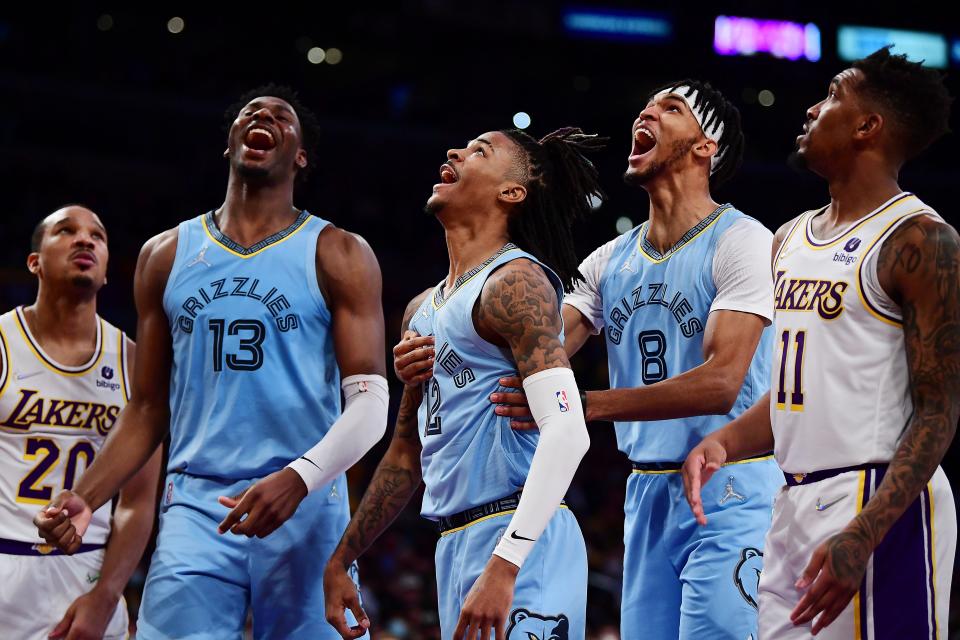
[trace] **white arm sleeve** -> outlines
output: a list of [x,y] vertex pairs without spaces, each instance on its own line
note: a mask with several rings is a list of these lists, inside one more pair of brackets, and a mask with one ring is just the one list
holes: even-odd
[[587,256],[579,266],[579,270],[584,277],[584,281],[577,281],[572,292],[565,295],[563,302],[579,310],[592,326],[594,335],[599,334],[604,327],[603,304],[601,293],[601,279],[619,238],[615,238],[597,249]]
[[493,553],[517,566],[521,566],[559,506],[589,445],[589,440],[578,388],[572,371],[567,368],[550,368],[527,377],[523,384],[532,414],[540,428],[540,436],[518,507]]
[[345,399],[343,412],[320,442],[298,459],[286,465],[300,475],[310,492],[326,485],[357,462],[385,434],[389,396],[387,382],[382,375],[354,375],[344,379],[341,384]]
[[770,265],[773,235],[766,227],[753,219],[741,219],[734,223],[722,234],[717,243],[712,268],[713,277],[717,292],[709,311],[728,310],[751,313],[761,317],[767,326],[773,321],[773,284]]

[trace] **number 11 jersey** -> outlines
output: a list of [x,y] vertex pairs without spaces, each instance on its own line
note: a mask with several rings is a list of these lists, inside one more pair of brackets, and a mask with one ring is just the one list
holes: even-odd
[[[722,205],[688,231],[663,255],[647,240],[648,221],[602,246],[586,258],[579,269],[586,279],[563,301],[579,309],[597,332],[605,330],[611,388],[630,388],[650,385],[677,376],[704,363],[703,341],[709,313],[727,309],[761,316],[767,324],[772,318],[772,283],[769,268],[772,234],[763,225],[729,205]],[[764,330],[737,398],[729,413],[653,421],[620,421],[615,423],[619,448],[634,462],[682,462],[691,448],[709,433],[721,427],[758,401],[769,387],[771,340],[769,327]]]
[[173,361],[170,385],[171,441],[168,471],[231,481],[258,478],[278,470],[317,444],[340,414],[340,378],[332,342],[330,311],[319,289],[315,265],[318,235],[329,223],[304,211],[290,226],[246,249],[219,232],[211,212],[179,224],[176,257],[162,298],[172,337]]

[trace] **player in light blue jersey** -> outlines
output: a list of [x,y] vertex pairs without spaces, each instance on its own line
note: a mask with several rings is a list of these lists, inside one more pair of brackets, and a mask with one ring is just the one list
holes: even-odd
[[[137,638],[241,638],[248,609],[252,611],[255,638],[337,638],[323,618],[322,569],[350,518],[344,473],[385,431],[387,405],[379,267],[368,245],[361,239],[293,206],[294,181],[308,169],[316,122],[290,89],[271,85],[249,93],[229,114],[231,122],[225,154],[230,166],[226,198],[221,208],[187,221],[145,243],[135,275],[139,349],[130,398],[102,452],[73,491],[63,491],[52,503],[63,511],[38,523],[45,538],[70,553],[78,548],[90,517],[144,462],[170,431],[171,445],[161,504],[160,530],[145,587]],[[355,624],[363,635],[365,620]]]
[[[425,490],[421,514],[437,523],[440,532],[436,560],[441,635],[444,639],[503,638],[584,638],[585,630],[587,573],[586,548],[576,519],[561,501],[589,442],[577,388],[562,345],[561,299],[577,275],[570,223],[590,210],[590,197],[600,195],[594,167],[583,154],[598,147],[601,141],[576,129],[562,129],[538,141],[519,131],[492,131],[479,136],[462,149],[451,149],[426,207],[444,226],[449,254],[449,276],[409,304],[403,326],[437,341],[437,355],[426,390],[415,382],[405,387],[394,438],[325,573],[328,617],[342,629],[344,638],[353,637],[340,621],[345,607],[364,617],[346,570],[400,512],[423,480]],[[489,410],[489,395],[501,389],[500,378],[519,374],[541,432],[512,431],[509,420]]]
[[[716,203],[709,188],[731,176],[740,162],[743,144],[738,112],[722,95],[707,84],[687,79],[654,92],[632,127],[632,147],[625,181],[646,190],[650,198],[649,220],[594,251],[579,267],[585,279],[563,302],[567,354],[576,353],[590,336],[604,330],[612,390],[586,392],[586,419],[614,421],[619,447],[634,464],[627,483],[621,637],[671,640],[757,637],[757,588],[765,531],[769,526],[773,495],[783,480],[769,456],[723,469],[706,488],[712,520],[709,530],[699,529],[684,503],[680,468],[688,452],[703,436],[727,424],[766,392],[769,382],[770,339],[765,330],[772,317],[772,281],[769,266],[772,234],[758,222],[729,205]],[[421,353],[414,361],[397,361],[406,380],[434,350],[415,339]],[[494,402],[522,405],[522,396],[510,392],[495,395]],[[523,406],[499,406],[499,415],[527,416]]]

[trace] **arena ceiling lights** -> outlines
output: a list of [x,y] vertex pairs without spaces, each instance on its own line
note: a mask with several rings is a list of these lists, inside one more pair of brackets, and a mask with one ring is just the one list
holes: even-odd
[[841,59],[847,61],[857,60],[884,46],[892,44],[894,53],[905,54],[912,60],[923,61],[925,65],[937,68],[946,68],[948,61],[948,49],[946,37],[936,33],[900,30],[875,27],[853,26],[845,25],[838,29],[838,54]]
[[782,59],[817,61],[821,55],[821,38],[819,29],[816,24],[720,15],[716,18],[714,33],[714,51],[721,55],[736,55],[751,56],[757,54],[767,54]]
[[674,31],[673,20],[665,14],[647,11],[630,11],[610,9],[582,8],[566,8],[562,17],[564,28],[569,35],[599,39],[656,42],[666,42],[672,40]]

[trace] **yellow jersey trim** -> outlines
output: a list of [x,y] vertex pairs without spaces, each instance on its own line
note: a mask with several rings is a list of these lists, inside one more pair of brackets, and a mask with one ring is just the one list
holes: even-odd
[[713,220],[694,235],[675,248],[669,250],[667,254],[661,258],[656,258],[648,254],[644,249],[641,240],[645,237],[646,229],[649,225],[649,221],[645,221],[641,226],[637,239],[637,248],[639,253],[648,260],[655,264],[659,264],[668,260],[694,241],[697,238],[713,226],[724,214],[733,209],[732,205],[725,207],[716,214]]
[[[772,454],[764,456],[749,458],[742,460],[724,463],[721,467],[751,463],[773,459],[775,457]],[[634,469],[631,473],[646,475],[662,475],[680,473],[683,469],[669,470],[642,470]]]
[[295,235],[306,226],[313,216],[309,215],[305,216],[302,222],[291,231],[283,237],[272,242],[257,251],[247,254],[243,254],[236,251],[226,245],[216,238],[209,228],[206,221],[206,215],[201,217],[202,225],[207,236],[219,246],[234,256],[245,259],[250,258],[281,244]]
[[95,368],[102,358],[104,350],[104,321],[97,315],[97,342],[94,354],[87,363],[76,367],[67,367],[46,356],[39,344],[35,341],[22,314],[22,307],[17,307],[15,316],[18,329],[25,342],[41,363],[49,370],[64,376],[74,377],[86,374]]
[[809,216],[805,225],[804,242],[808,248],[815,250],[820,250],[832,248],[856,230],[871,220],[884,213],[890,209],[901,204],[907,200],[911,199],[917,199],[916,196],[908,192],[904,192],[879,209],[861,218],[835,238],[826,240],[821,244],[812,234],[812,222],[814,217],[826,211],[827,207],[825,207],[816,214]]

